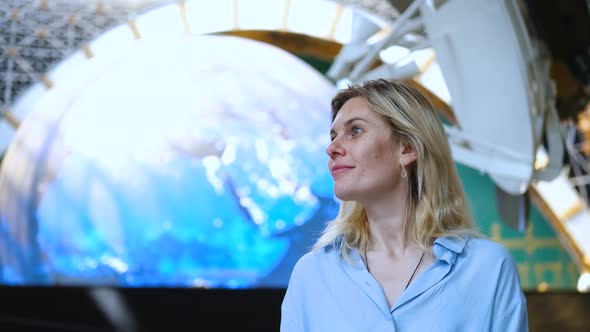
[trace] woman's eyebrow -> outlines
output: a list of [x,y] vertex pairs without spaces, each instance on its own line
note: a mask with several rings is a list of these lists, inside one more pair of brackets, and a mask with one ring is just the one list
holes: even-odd
[[[351,123],[358,120],[358,121],[362,121],[368,123],[368,121],[363,118],[359,117],[353,117],[355,118],[348,119],[348,120],[344,122],[343,126],[346,127],[350,126]],[[330,135],[332,135],[336,133],[333,128],[330,131]]]
[[363,118],[359,117],[355,117],[353,118],[352,118],[346,121],[344,124],[345,127],[349,126],[352,122],[359,120],[361,121],[368,122],[368,121]]

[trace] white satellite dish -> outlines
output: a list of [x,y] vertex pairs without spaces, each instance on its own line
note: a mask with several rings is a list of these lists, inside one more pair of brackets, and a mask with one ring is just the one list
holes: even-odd
[[460,127],[449,130],[454,156],[457,161],[487,173],[502,190],[513,195],[522,194],[526,191],[533,177],[538,138],[536,134],[538,125],[543,125],[544,113],[531,90],[535,73],[530,70],[529,56],[533,51],[519,14],[515,16],[511,1],[455,0],[447,2],[437,9],[429,0],[421,7],[421,15],[452,99],[451,104]]
[[[508,195],[521,195],[526,192],[534,178],[548,180],[557,176],[562,168],[563,145],[559,131],[558,120],[554,106],[555,89],[549,75],[548,59],[544,59],[536,44],[530,39],[517,3],[511,0],[449,0],[444,2],[428,0],[415,0],[390,26],[389,33],[373,44],[358,42],[341,51],[327,75],[336,80],[355,82],[381,77],[389,79],[409,79],[417,75],[417,65],[410,62],[403,66],[399,63],[386,63],[372,69],[380,51],[392,45],[407,44],[410,51],[417,51],[429,46],[435,52],[437,65],[443,78],[446,91],[451,97],[449,101],[458,124],[446,127],[455,161],[471,167],[489,175],[499,188]],[[540,155],[549,160],[543,167],[534,168]],[[547,143],[546,147],[541,144],[544,138]]]

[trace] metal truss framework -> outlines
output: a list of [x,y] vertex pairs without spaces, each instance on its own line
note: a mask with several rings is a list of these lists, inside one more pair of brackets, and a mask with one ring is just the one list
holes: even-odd
[[[46,85],[51,85],[51,81],[44,75],[52,66],[96,37],[110,28],[126,22],[135,15],[174,0],[151,0],[135,1],[133,5],[115,1],[31,0],[9,0],[0,2],[0,111],[14,127],[18,126],[19,119],[10,114],[10,106],[24,89],[36,82],[42,82]],[[348,0],[341,3],[359,6],[376,15],[386,19],[397,15],[397,11],[386,0]]]
[[[12,0],[0,2],[0,61],[0,108],[2,113],[10,112],[10,106],[22,91],[34,83],[42,81],[46,85],[51,85],[50,80],[44,75],[52,66],[109,28],[126,21],[130,13],[144,8],[128,8],[111,4],[69,1],[41,1]],[[15,125],[19,120],[13,117],[11,122]],[[11,119],[10,115],[6,118]]]

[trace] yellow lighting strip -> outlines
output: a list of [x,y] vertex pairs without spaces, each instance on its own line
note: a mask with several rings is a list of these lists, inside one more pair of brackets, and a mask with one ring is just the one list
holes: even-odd
[[133,33],[135,39],[137,40],[141,38],[140,34],[137,27],[136,23],[134,19],[130,19],[128,22],[128,24]]
[[43,84],[48,90],[52,88],[53,88],[54,84],[49,77],[48,74],[46,74],[42,76],[41,80]]
[[290,0],[286,0],[285,13],[284,11],[283,21],[281,26],[279,30],[282,31],[287,31],[287,25],[290,9]]
[[3,116],[4,118],[12,128],[17,129],[19,128],[21,123],[19,119],[17,119],[15,115],[9,110],[6,110],[3,112]]
[[343,10],[343,5],[339,3],[336,11],[336,15],[333,22],[332,23],[330,30],[327,37],[328,39],[333,40],[334,38],[335,31],[336,29],[342,14]]
[[179,2],[179,6],[182,19],[185,32],[185,33],[189,34],[190,32],[190,30],[187,16],[185,2],[187,1],[183,0],[180,0]]
[[89,59],[93,58],[94,55],[91,49],[89,44],[85,44],[82,48],[82,49],[84,53],[86,58]]
[[436,56],[434,52],[432,52],[429,57],[423,65],[419,68],[419,72],[418,77],[420,77],[434,62],[436,58]]
[[237,0],[233,0],[233,30],[237,30],[239,28],[238,23],[238,2]]

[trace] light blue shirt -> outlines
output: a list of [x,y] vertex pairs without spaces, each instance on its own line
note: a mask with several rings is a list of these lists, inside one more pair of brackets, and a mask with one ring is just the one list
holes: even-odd
[[392,307],[388,306],[385,295],[379,283],[367,270],[358,252],[354,250],[349,253],[353,264],[348,263],[341,257],[339,249],[328,248],[308,253],[299,259],[293,270],[282,305],[280,332],[307,331],[329,332],[364,331],[441,331],[496,331],[501,332],[528,331],[526,300],[523,294],[516,265],[509,251],[498,243],[482,238],[463,239],[455,237],[445,237],[435,240],[432,250],[436,259],[431,265],[414,279]]

